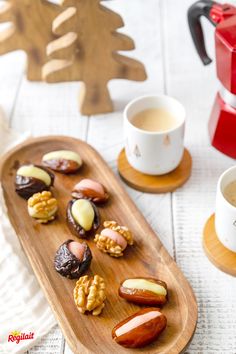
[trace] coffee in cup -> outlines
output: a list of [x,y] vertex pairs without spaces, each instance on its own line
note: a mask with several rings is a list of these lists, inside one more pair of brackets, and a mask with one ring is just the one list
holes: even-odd
[[224,189],[223,193],[227,201],[232,205],[236,207],[236,180],[230,182]]
[[133,168],[142,173],[150,175],[161,175],[169,173],[178,167],[182,159],[184,151],[185,110],[182,104],[174,98],[164,95],[143,96],[132,101],[126,106],[124,113],[124,125],[126,142],[125,149],[126,156],[129,163]]
[[216,203],[215,218],[215,225],[216,233],[219,239],[223,245],[231,251],[236,252],[236,166],[234,166],[224,172],[221,176],[218,182],[217,189]]
[[130,121],[136,127],[142,130],[148,131],[151,132],[162,132],[167,131],[174,128],[178,125],[178,121],[174,116],[174,115],[167,110],[163,108],[150,108],[139,112],[132,117]]

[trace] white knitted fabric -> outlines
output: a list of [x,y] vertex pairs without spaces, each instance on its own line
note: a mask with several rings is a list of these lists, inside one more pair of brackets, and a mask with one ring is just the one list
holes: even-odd
[[[7,217],[7,210],[4,201],[2,190],[0,187],[0,288],[0,354],[8,354],[23,353],[28,349],[36,344],[39,339],[50,331],[50,330],[56,323],[55,319],[35,277],[33,272],[19,242],[16,234]],[[28,134],[20,135],[8,128],[2,112],[0,110],[0,156],[11,147],[24,140]],[[12,342],[8,342],[8,338],[11,332],[16,332],[28,334],[34,333],[33,339],[21,340],[17,345],[16,341]]]

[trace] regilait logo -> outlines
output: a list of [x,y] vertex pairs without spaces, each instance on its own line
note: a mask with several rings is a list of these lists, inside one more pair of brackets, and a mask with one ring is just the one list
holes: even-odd
[[19,345],[20,341],[25,340],[30,340],[34,338],[34,332],[32,332],[25,334],[27,333],[22,333],[18,331],[13,331],[9,334],[8,338],[8,342],[16,342],[17,345],[18,343]]

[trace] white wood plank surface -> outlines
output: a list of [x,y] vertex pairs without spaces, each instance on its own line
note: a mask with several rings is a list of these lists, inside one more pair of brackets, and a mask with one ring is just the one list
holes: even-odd
[[[190,148],[193,158],[193,170],[192,177],[186,185],[173,194],[173,206],[174,234],[176,254],[176,260],[192,285],[198,300],[199,308],[199,320],[196,333],[187,353],[228,353],[232,354],[236,353],[236,339],[235,335],[236,321],[236,309],[232,294],[236,292],[236,279],[222,273],[211,264],[204,255],[201,242],[202,228],[207,218],[214,210],[216,187],[218,177],[225,169],[233,165],[235,161],[219,153],[210,146],[207,133],[207,122],[217,87],[214,65],[203,67],[191,45],[190,37],[186,31],[176,31],[178,27],[182,27],[180,16],[177,16],[173,0],[163,1],[163,18],[168,18],[168,23],[164,21],[165,54],[166,70],[166,81],[167,93],[176,97],[182,101],[186,107],[188,120],[186,135],[186,145]],[[210,41],[212,37],[213,30],[209,24],[205,26],[209,34],[208,42],[209,51],[214,55]],[[190,0],[181,0],[182,13],[186,13]]]
[[[20,87],[23,75],[24,67],[24,57],[23,53],[17,52],[19,53],[12,53],[4,56],[0,56],[0,104],[4,110],[9,120],[10,120],[13,114],[14,106],[17,99],[18,92]],[[1,31],[1,25],[0,28]]]
[[[122,15],[127,26],[121,31],[131,36],[136,41],[136,50],[127,54],[143,61],[146,66],[148,79],[144,84],[117,80],[109,84],[116,109],[114,113],[92,117],[82,117],[77,110],[78,83],[51,85],[27,82],[24,76],[24,55],[19,52],[0,57],[0,105],[5,109],[11,126],[21,132],[30,130],[33,135],[65,134],[86,140],[96,148],[116,173],[116,158],[124,143],[122,128],[122,111],[126,103],[136,96],[147,93],[165,93],[176,97],[186,106],[187,112],[186,146],[190,149],[193,157],[193,174],[189,182],[175,193],[162,195],[151,195],[137,192],[126,186],[128,192],[154,229],[169,252],[174,257],[194,288],[199,303],[199,319],[196,333],[191,344],[186,353],[197,354],[236,354],[236,307],[235,303],[236,279],[226,275],[214,268],[204,255],[201,244],[202,229],[205,221],[214,209],[216,182],[221,173],[235,162],[216,151],[210,146],[207,133],[207,123],[217,86],[214,64],[208,67],[203,67],[192,46],[186,19],[186,11],[193,1],[189,0],[113,0],[106,4]],[[57,325],[38,345],[30,350],[27,354],[72,354]],[[204,21],[210,51],[214,56],[213,45],[213,27]]]

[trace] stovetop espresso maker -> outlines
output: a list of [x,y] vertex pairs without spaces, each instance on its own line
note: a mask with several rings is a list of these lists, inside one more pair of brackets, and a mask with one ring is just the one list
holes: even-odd
[[222,4],[212,1],[207,0],[205,1],[198,1],[191,6],[188,11],[188,20],[191,33],[197,51],[204,65],[208,65],[212,62],[206,51],[203,32],[200,20],[202,16],[206,17],[215,27],[215,42],[216,60],[217,76],[221,85],[220,89],[216,96],[209,122],[209,132],[212,145],[225,154],[236,159],[236,7],[229,4]]

